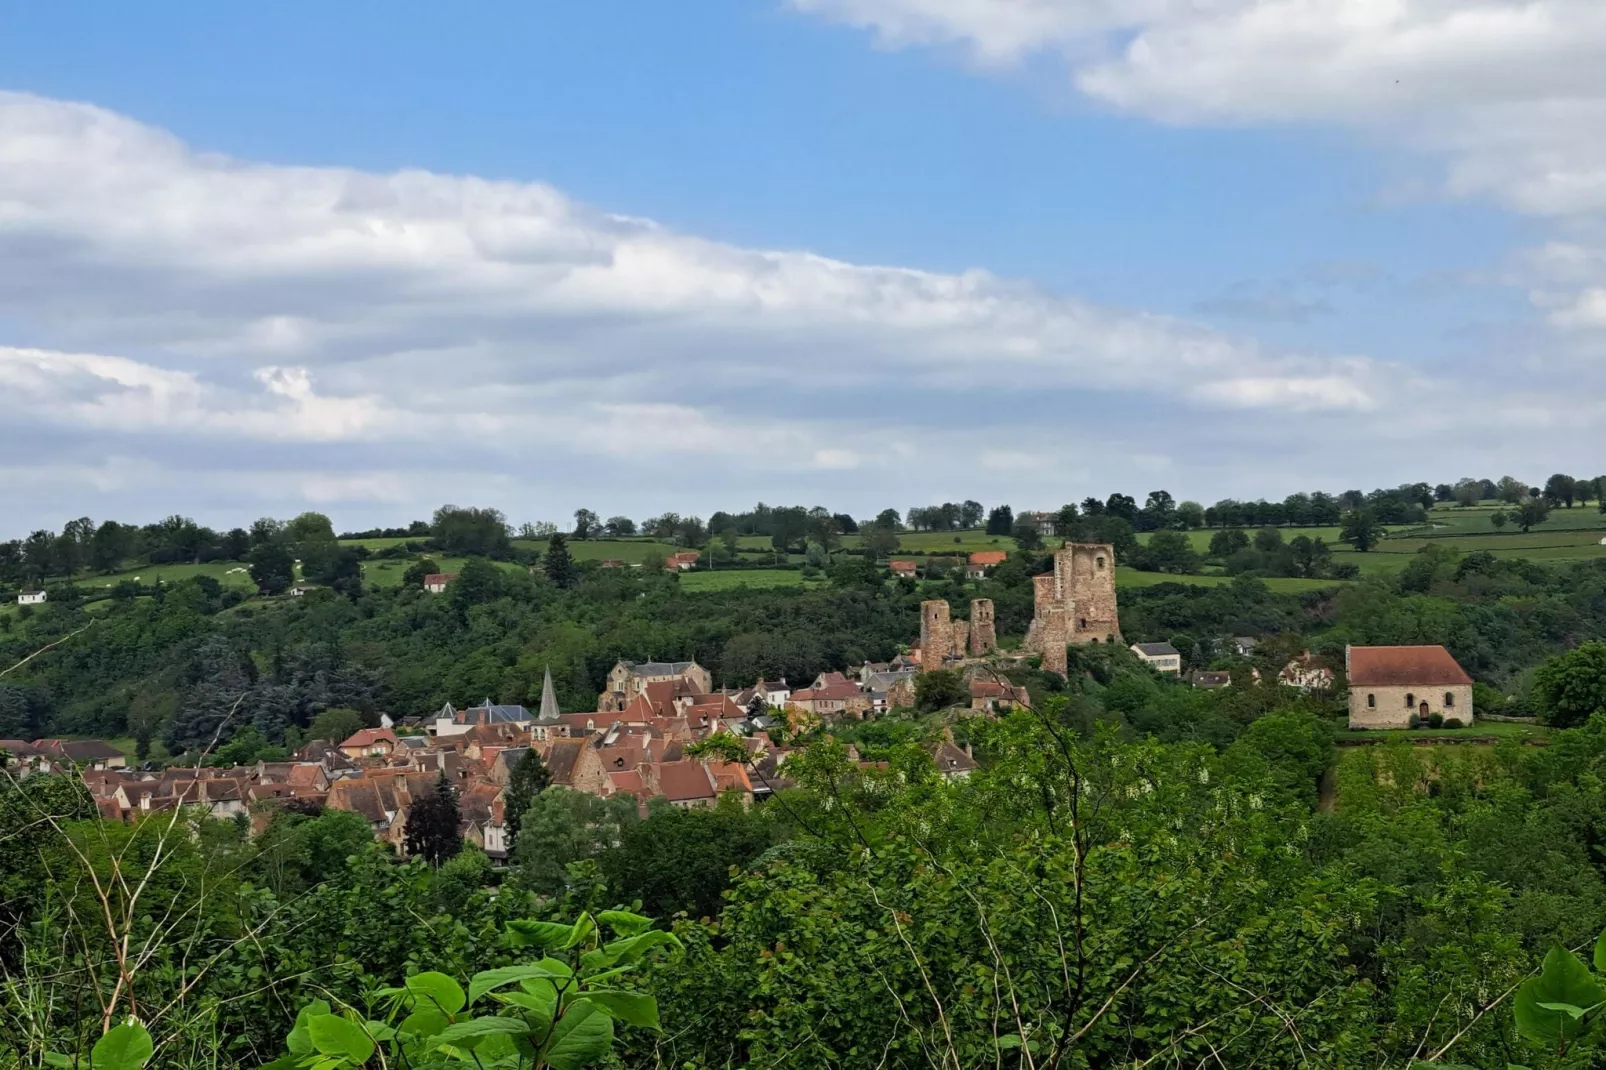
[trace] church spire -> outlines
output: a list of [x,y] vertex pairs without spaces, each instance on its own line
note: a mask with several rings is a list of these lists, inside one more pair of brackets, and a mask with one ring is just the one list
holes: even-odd
[[549,665],[545,671],[539,715],[540,720],[548,720],[557,718],[561,714],[556,696]]

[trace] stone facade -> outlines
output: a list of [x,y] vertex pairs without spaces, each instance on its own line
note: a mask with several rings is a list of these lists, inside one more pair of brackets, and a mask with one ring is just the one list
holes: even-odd
[[1026,649],[1043,654],[1045,670],[1064,673],[1067,659],[1063,647],[1068,643],[1117,642],[1120,637],[1115,581],[1115,555],[1111,543],[1068,543],[1055,553],[1053,572],[1033,577],[1036,615],[1028,631]]
[[969,647],[971,656],[984,657],[995,651],[997,644],[994,605],[992,599],[976,599],[971,602],[970,637]]
[[921,604],[922,616],[920,638],[921,670],[928,672],[942,669],[946,658],[951,654],[953,647],[953,628],[950,619],[950,608],[946,600],[925,600]]
[[1352,687],[1349,696],[1349,726],[1353,728],[1407,728],[1413,713],[1424,723],[1432,713],[1439,713],[1445,718],[1458,718],[1464,726],[1473,724],[1472,688],[1470,684],[1424,685],[1414,686],[1380,686]]
[[922,616],[920,638],[921,671],[933,671],[943,668],[948,660],[970,657],[983,657],[994,652],[997,646],[994,604],[990,599],[972,600],[970,620],[951,621],[951,610],[946,600],[930,600],[921,603]]

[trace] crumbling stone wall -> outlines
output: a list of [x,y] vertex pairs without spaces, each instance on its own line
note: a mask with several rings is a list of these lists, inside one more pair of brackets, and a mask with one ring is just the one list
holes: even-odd
[[1120,637],[1115,581],[1115,558],[1113,545],[1106,543],[1067,543],[1054,554],[1054,571],[1033,577],[1035,615],[1027,634],[1025,650],[1042,654],[1044,670],[1064,673],[1067,659],[1064,648],[1067,643],[1116,642]]
[[996,650],[997,644],[994,602],[990,599],[976,599],[971,602],[971,610],[969,632],[969,651],[972,656],[981,657],[989,655]]
[[950,656],[961,657],[965,656],[969,646],[971,630],[971,621],[959,620],[952,623],[952,647],[949,652]]
[[1112,544],[1071,543],[1056,554],[1056,575],[1064,586],[1069,617],[1070,641],[1074,643],[1105,642],[1119,641],[1120,634],[1115,583],[1114,553]]
[[1046,607],[1041,618],[1042,668],[1046,671],[1066,675],[1068,668],[1067,644],[1069,640],[1068,635],[1066,607],[1059,602]]
[[920,605],[922,614],[920,640],[922,671],[935,671],[943,668],[944,660],[953,649],[953,628],[950,618],[950,608],[946,600],[925,600]]

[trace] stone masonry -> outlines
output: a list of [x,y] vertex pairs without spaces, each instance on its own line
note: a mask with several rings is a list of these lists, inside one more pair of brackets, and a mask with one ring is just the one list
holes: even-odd
[[951,610],[946,600],[922,601],[920,643],[922,671],[932,671],[943,668],[947,660],[969,657],[983,657],[994,652],[997,644],[994,605],[990,599],[972,600],[970,620],[950,620]]
[[994,605],[991,599],[976,599],[971,602],[970,636],[970,655],[977,657],[983,657],[993,652],[997,646]]
[[921,670],[928,672],[942,669],[946,658],[953,650],[953,628],[950,619],[950,608],[946,600],[925,600],[921,604],[921,629],[920,634]]
[[1119,641],[1120,635],[1115,586],[1115,558],[1113,545],[1105,543],[1067,543],[1054,554],[1054,571],[1033,577],[1036,615],[1027,634],[1026,649],[1043,654],[1045,670],[1064,673],[1066,664],[1064,645]]

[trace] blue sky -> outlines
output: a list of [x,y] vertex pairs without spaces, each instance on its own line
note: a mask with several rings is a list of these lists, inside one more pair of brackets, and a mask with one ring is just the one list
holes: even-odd
[[[965,496],[1038,508],[1115,490],[1199,498],[1601,467],[1599,413],[1568,402],[1599,381],[1593,203],[1594,158],[1555,160],[1602,88],[1590,50],[1600,21],[1569,0],[1545,0],[1556,57],[1513,49],[1506,96],[1495,59],[1435,0],[1406,3],[1344,51],[1262,71],[1233,50],[1282,31],[1300,48],[1328,36],[1300,0],[1239,0],[1206,17],[1136,0],[999,0],[987,19],[962,0],[709,0],[693,5],[605,2],[577,5],[0,3],[1,164],[71,180],[0,179],[0,252],[39,267],[0,275],[0,384],[14,389],[0,487],[31,503],[3,532],[88,514],[139,518],[180,509],[216,523],[315,505],[354,525],[418,516],[451,492],[532,520],[586,506],[641,514],[803,499],[857,511]],[[637,244],[626,219],[673,238],[674,251],[572,303],[578,248],[614,261]],[[412,245],[326,256],[353,217],[415,234]],[[562,197],[562,207],[454,206],[479,179]],[[363,187],[349,198],[277,217],[286,202],[332,181]],[[1509,413],[1473,436],[1455,416],[1497,399]],[[1181,39],[1213,61],[1145,66]],[[429,188],[373,189],[423,171]],[[529,239],[506,257],[489,231]],[[241,227],[235,246],[197,234]],[[1477,0],[1497,20],[1515,3]],[[555,210],[568,236],[550,246]]]

